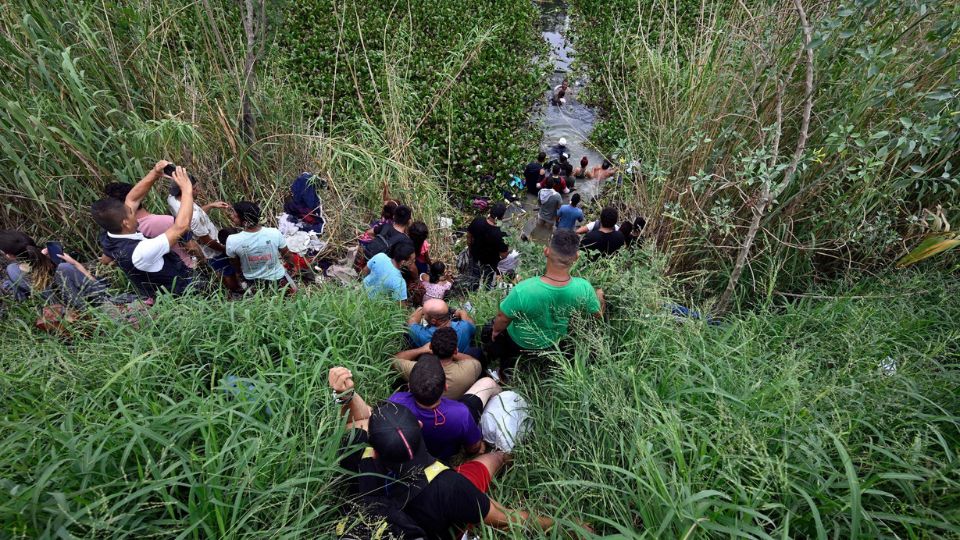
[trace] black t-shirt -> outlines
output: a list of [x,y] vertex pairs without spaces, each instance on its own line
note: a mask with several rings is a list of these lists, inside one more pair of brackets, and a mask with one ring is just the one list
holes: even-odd
[[535,194],[539,188],[535,187],[540,180],[540,171],[544,166],[539,162],[535,161],[530,163],[525,167],[524,172],[525,186],[528,191]]
[[475,261],[483,265],[496,266],[500,263],[500,254],[507,251],[508,247],[504,240],[505,234],[499,227],[488,224],[486,217],[477,217],[468,228],[468,232],[471,234],[473,239],[470,248],[470,252]]
[[[472,482],[452,469],[448,469],[441,472],[402,508],[403,512],[417,523],[426,533],[429,540],[456,540],[468,526],[480,524],[489,512],[491,505],[489,497],[474,486]],[[370,469],[362,464],[361,456],[369,438],[366,431],[355,429],[344,440],[341,447],[341,467],[352,473],[360,474]],[[352,495],[364,495],[358,492],[358,482],[352,481],[347,486]],[[385,471],[379,471],[373,478],[378,485]],[[348,447],[356,450],[348,455],[344,455]]]
[[598,226],[586,234],[580,246],[586,250],[595,250],[607,255],[611,254],[625,245],[625,237],[620,231],[606,232],[601,232]]
[[[398,244],[403,243],[409,244],[411,248],[415,248],[413,242],[408,235],[399,231],[391,224],[385,224],[379,231],[375,231],[375,237],[365,248],[365,253],[368,259],[379,253],[385,253],[389,256],[393,247]],[[379,237],[381,236],[386,240],[386,245]]]

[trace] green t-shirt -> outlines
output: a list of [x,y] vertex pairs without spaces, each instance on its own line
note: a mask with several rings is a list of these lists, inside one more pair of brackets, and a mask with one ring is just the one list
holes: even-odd
[[549,285],[537,277],[527,279],[517,284],[500,305],[500,310],[512,320],[507,329],[509,335],[517,345],[525,349],[541,350],[551,347],[567,334],[570,316],[575,311],[582,311],[592,314],[600,311],[600,303],[592,286],[587,280],[575,277],[564,287]]

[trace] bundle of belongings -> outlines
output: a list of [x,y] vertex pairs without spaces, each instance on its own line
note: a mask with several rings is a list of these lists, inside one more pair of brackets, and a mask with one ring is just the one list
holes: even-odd
[[288,199],[284,205],[284,213],[278,216],[278,228],[283,236],[289,250],[301,256],[311,257],[315,255],[326,247],[326,243],[320,240],[319,236],[323,234],[326,221],[323,211],[322,202],[317,193],[317,187],[324,188],[327,184],[327,180],[314,173],[304,172],[297,177],[291,186]]

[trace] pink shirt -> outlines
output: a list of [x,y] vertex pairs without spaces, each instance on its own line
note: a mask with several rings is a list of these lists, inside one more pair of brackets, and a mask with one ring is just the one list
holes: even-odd
[[[163,234],[173,225],[174,220],[173,216],[152,214],[144,212],[137,218],[138,222],[138,230],[147,238],[154,238]],[[172,247],[170,251],[177,254],[188,268],[194,268],[195,265],[190,254],[186,250],[183,246],[178,243]]]

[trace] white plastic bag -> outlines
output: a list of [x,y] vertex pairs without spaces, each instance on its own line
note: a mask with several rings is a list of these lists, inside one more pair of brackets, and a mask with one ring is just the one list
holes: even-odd
[[512,391],[505,391],[490,399],[483,412],[480,421],[480,427],[486,442],[505,452],[512,452],[515,445],[520,443],[530,427],[530,420],[527,403],[521,396]]

